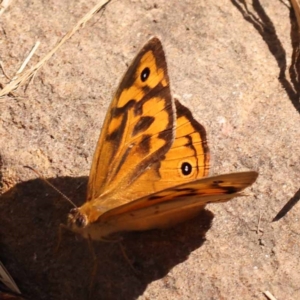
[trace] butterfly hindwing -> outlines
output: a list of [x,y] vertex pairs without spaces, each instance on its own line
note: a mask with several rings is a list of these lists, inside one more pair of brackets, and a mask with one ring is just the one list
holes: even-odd
[[190,110],[183,105],[177,100],[175,100],[177,118],[176,119],[176,129],[175,138],[171,148],[165,155],[161,161],[159,171],[161,178],[159,184],[164,184],[163,188],[167,188],[179,184],[199,178],[206,177],[209,171],[209,149],[207,143],[206,132],[204,127],[194,119]]
[[209,150],[207,143],[205,128],[194,119],[189,109],[182,105],[179,101],[175,99],[176,112],[175,133],[175,138],[170,149],[159,159],[153,160],[151,166],[141,175],[139,179],[129,186],[123,193],[123,197],[130,199],[136,199],[171,187],[177,185],[199,178],[207,176],[209,171],[209,161],[210,157]]
[[159,207],[158,211],[162,214],[167,211],[171,211],[183,210],[192,207],[204,207],[206,204],[216,202],[225,202],[239,195],[237,194],[252,184],[256,179],[258,175],[257,172],[249,171],[250,172],[245,172],[226,174],[199,179],[163,190],[146,197],[134,201],[103,214],[101,221],[123,215],[123,217],[127,214],[138,212],[145,217],[147,214],[151,215],[156,210],[156,214],[158,214],[157,209]]

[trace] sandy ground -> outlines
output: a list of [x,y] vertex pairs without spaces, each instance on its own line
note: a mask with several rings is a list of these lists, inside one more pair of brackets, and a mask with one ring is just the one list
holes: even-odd
[[[11,273],[23,293],[30,299],[87,299],[90,291],[94,299],[266,299],[262,292],[268,290],[279,300],[300,299],[300,203],[296,204],[278,223],[271,221],[290,199],[299,199],[299,180],[300,176],[299,153],[300,129],[298,83],[289,79],[289,69],[292,59],[292,44],[295,40],[291,30],[294,19],[290,14],[289,1],[247,1],[249,11],[238,1],[161,1],[114,0],[71,38],[37,74],[24,93],[22,88],[16,91],[19,97],[6,97],[0,100],[0,168],[2,195],[0,199],[0,259]],[[249,196],[218,205],[210,205],[198,218],[169,230],[127,234],[122,245],[138,274],[134,274],[116,243],[93,243],[98,261],[97,275],[91,276],[95,263],[86,241],[64,231],[59,250],[54,251],[57,244],[59,224],[65,222],[70,205],[52,189],[22,166],[29,165],[36,168],[65,194],[79,204],[84,203],[87,178],[94,149],[107,108],[120,79],[136,53],[151,36],[158,36],[162,40],[168,61],[172,90],[193,112],[196,119],[206,127],[213,159],[212,174],[249,170],[257,170],[260,175],[256,183],[248,191]],[[95,5],[97,1],[15,0],[0,18],[0,58],[7,74],[13,76],[35,43],[40,40],[41,46],[31,60],[29,67],[39,61],[87,11]],[[0,83],[9,82],[0,71]],[[90,290],[91,277],[95,283]]]

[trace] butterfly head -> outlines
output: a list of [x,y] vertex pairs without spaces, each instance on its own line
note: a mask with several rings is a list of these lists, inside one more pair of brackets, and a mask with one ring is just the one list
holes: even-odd
[[70,210],[68,216],[67,227],[72,231],[76,233],[81,235],[82,237],[94,240],[103,240],[107,236],[119,230],[118,228],[104,222],[99,222],[98,218],[102,215],[103,211],[101,208],[95,208],[90,206],[90,202],[86,202],[84,205],[78,208],[76,207]]
[[75,208],[71,209],[69,214],[68,217],[68,227],[74,231],[78,232],[79,231],[86,227],[88,224],[88,219],[86,214],[81,212],[78,208]]

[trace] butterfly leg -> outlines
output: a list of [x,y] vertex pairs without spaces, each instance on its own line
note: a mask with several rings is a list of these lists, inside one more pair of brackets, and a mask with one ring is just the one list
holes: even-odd
[[122,241],[122,237],[115,237],[117,236],[108,238],[102,237],[100,240],[100,241],[110,243],[118,243]]
[[88,245],[90,253],[92,254],[93,266],[91,274],[91,279],[89,287],[89,299],[92,299],[92,290],[94,285],[95,279],[97,273],[98,267],[98,259],[95,252],[90,235],[89,234],[87,241],[88,241]]
[[135,269],[128,256],[126,253],[124,246],[123,247],[122,242],[117,243],[119,244],[121,251],[126,261],[129,265],[131,269],[135,275],[138,275],[139,271],[138,273],[138,270]]
[[59,226],[58,231],[58,239],[57,244],[54,250],[54,252],[56,255],[58,251],[61,244],[62,238],[62,230],[66,230],[71,231],[69,227],[64,224],[61,223]]

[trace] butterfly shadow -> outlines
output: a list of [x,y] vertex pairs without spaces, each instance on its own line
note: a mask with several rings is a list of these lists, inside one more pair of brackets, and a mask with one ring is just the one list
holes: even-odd
[[[0,201],[0,258],[9,271],[23,293],[30,299],[88,299],[91,292],[91,299],[135,299],[143,293],[149,283],[161,278],[168,284],[168,272],[176,265],[186,260],[192,251],[202,246],[205,240],[205,234],[211,226],[213,215],[210,211],[205,210],[195,219],[167,230],[158,230],[136,233],[123,234],[122,247],[127,256],[121,250],[119,243],[93,242],[93,251],[88,247],[87,241],[71,232],[63,231],[59,249],[55,251],[58,241],[60,223],[64,222],[70,207],[69,203],[48,186],[40,178],[19,184],[1,196]],[[62,177],[48,180],[61,191],[79,205],[84,202],[87,182],[87,177],[72,178],[68,177]],[[93,258],[93,252],[97,255],[97,264]]]

